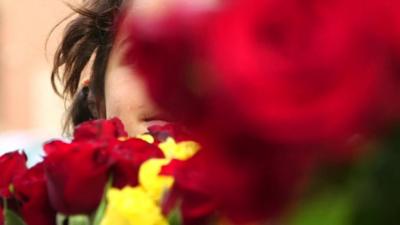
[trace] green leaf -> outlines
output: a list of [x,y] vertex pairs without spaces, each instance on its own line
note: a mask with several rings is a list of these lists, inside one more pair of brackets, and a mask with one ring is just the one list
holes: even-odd
[[177,207],[176,207],[169,213],[168,217],[169,225],[181,225],[182,223],[182,217],[180,209]]
[[284,224],[297,225],[350,225],[354,211],[354,198],[356,191],[356,187],[361,178],[360,169],[361,171],[365,162],[363,159],[355,165],[343,165],[339,166],[327,165],[325,167],[321,167],[312,180],[308,190],[303,195],[296,208],[288,218],[289,221]]
[[400,125],[396,124],[391,132],[387,132],[387,136],[380,142],[382,143],[379,150],[375,156],[373,161],[369,164],[363,181],[359,183],[356,198],[355,211],[353,221],[353,225],[374,225],[378,224],[391,225],[398,225],[400,220],[400,197],[399,193],[400,187]]
[[[65,225],[63,224],[72,225],[91,225],[90,218],[88,215],[75,215],[67,216],[63,214],[59,213],[57,213],[56,218],[56,224],[59,225]],[[66,222],[67,220],[67,224]]]
[[91,225],[89,216],[85,215],[72,215],[74,216],[69,216],[68,219],[68,225]]
[[105,187],[102,199],[94,215],[93,224],[94,225],[100,225],[101,222],[106,210],[107,204],[107,198],[106,198],[108,190],[112,187],[112,184],[113,180],[111,175]]
[[4,218],[4,224],[7,225],[26,225],[22,218],[15,213],[9,209],[8,208],[7,200],[3,198],[3,204],[4,210],[3,208]]
[[5,225],[26,225],[26,224],[21,217],[20,217],[15,213],[12,211],[8,209],[5,209],[4,211],[5,221]]
[[301,208],[298,210],[297,214],[294,219],[290,224],[295,225],[346,225],[350,224],[350,220],[352,211],[352,199],[349,193],[343,192],[339,192],[336,190],[330,190],[331,192],[328,191],[324,193],[322,193],[318,196],[307,202],[302,204]]
[[[398,225],[400,220],[399,208],[400,204],[400,198],[398,193],[400,189],[400,153],[400,127],[395,127],[392,133],[388,132],[389,136],[368,146],[372,151],[366,152],[358,162],[353,163],[352,168],[340,177],[346,181],[335,185],[329,183],[321,189],[321,186],[316,186],[320,189],[313,190],[313,195],[309,196],[300,206],[290,224],[295,225],[375,225],[379,224],[392,225]],[[332,180],[332,176],[323,176],[329,180]]]
[[93,225],[100,225],[100,224],[105,213],[106,208],[107,204],[105,199],[103,199],[100,204],[96,211],[94,216]]

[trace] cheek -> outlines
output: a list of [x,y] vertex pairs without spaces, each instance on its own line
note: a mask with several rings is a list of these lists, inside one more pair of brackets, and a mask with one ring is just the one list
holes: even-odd
[[134,136],[147,130],[140,118],[148,111],[152,104],[149,98],[143,81],[138,78],[129,68],[123,67],[115,68],[111,67],[106,76],[105,87],[105,96],[106,116],[107,118],[118,117],[121,119],[130,135]]

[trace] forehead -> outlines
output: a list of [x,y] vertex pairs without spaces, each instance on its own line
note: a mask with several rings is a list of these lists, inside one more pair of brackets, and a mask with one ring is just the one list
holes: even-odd
[[154,16],[161,13],[163,9],[173,2],[176,2],[176,0],[127,0],[126,3],[126,12],[129,14],[133,14],[138,17],[141,17]]
[[184,8],[190,11],[193,10],[206,10],[215,8],[223,1],[219,0],[126,0],[127,11],[134,14],[139,17],[154,17],[161,16],[168,10],[172,8]]
[[124,39],[125,33],[124,35],[121,31],[125,30],[130,25],[129,23],[133,21],[138,21],[138,20],[142,21],[156,17],[161,14],[162,10],[168,2],[171,2],[171,0],[125,0],[123,4],[121,9],[121,13],[115,24],[116,28],[116,40],[120,39]]
[[[130,22],[139,20],[143,22],[154,19],[163,15],[163,14],[172,4],[176,5],[180,0],[126,0],[123,5],[122,12],[120,19],[117,23],[117,31],[115,41],[117,46],[123,42],[127,39],[127,35],[124,31],[128,30],[129,25],[130,27]],[[193,1],[197,0],[190,0]]]
[[141,21],[142,24],[148,24],[147,21],[156,21],[166,15],[170,10],[174,11],[178,9],[187,12],[192,12],[207,11],[217,9],[222,1],[220,0],[125,0],[123,8],[123,13],[122,17],[117,26],[117,32],[116,36],[115,41],[117,45],[123,43],[127,38],[128,35],[123,31],[129,30],[130,22],[135,21]]

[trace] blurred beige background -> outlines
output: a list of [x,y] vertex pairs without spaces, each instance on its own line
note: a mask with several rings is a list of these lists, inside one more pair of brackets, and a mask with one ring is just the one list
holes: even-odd
[[64,105],[62,100],[53,93],[50,83],[50,73],[52,58],[58,42],[59,42],[63,26],[56,30],[50,38],[47,51],[45,49],[45,42],[52,28],[71,12],[62,0],[0,0],[0,133],[19,131],[31,131],[44,133],[48,135],[59,135],[61,130],[62,115],[64,111]]

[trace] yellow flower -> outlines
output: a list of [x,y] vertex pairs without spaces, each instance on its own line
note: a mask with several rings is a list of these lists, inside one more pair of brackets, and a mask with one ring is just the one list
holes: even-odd
[[188,159],[192,157],[200,148],[199,144],[193,141],[185,141],[177,143],[175,141],[173,138],[168,137],[165,141],[159,144],[159,147],[163,152],[166,158],[171,159],[187,160]]
[[165,191],[171,187],[173,183],[173,177],[169,176],[163,176],[159,174],[161,170],[162,166],[169,164],[171,160],[169,159],[149,159],[141,165],[139,172],[139,183],[152,199],[158,203],[159,203]]
[[166,218],[162,215],[160,207],[156,203],[148,194],[142,187],[126,187],[121,190],[113,188],[107,192],[108,205],[105,214],[101,223],[101,225],[168,225]]
[[152,135],[148,134],[143,134],[136,136],[137,138],[145,141],[151,144],[155,143],[154,142],[154,137]]

